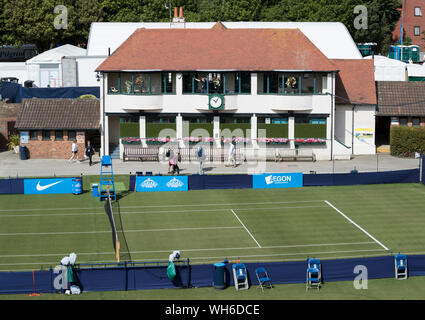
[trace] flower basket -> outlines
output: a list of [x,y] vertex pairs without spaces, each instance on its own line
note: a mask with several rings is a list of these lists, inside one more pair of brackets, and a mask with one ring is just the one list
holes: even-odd
[[146,144],[153,145],[160,145],[171,142],[175,142],[177,140],[174,138],[168,138],[159,137],[155,138],[146,138]]
[[322,145],[326,144],[326,140],[318,138],[305,138],[303,139],[295,139],[295,145]]
[[124,144],[141,144],[141,140],[140,138],[130,137],[126,137],[121,139],[123,145]]
[[258,137],[257,142],[262,143],[266,143],[266,145],[285,145],[289,143],[289,139],[285,138],[259,138]]

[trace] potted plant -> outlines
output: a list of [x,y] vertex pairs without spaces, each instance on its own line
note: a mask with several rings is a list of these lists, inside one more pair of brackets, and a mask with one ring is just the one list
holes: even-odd
[[8,150],[12,150],[12,148],[17,155],[19,152],[20,138],[19,134],[14,134],[9,137],[9,141],[7,144]]

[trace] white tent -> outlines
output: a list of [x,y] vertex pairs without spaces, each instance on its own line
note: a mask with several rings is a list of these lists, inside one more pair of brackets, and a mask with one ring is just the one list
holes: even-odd
[[[337,22],[223,22],[223,25],[228,28],[253,28],[300,29],[313,43],[320,50],[330,59],[361,59],[362,57],[353,39],[344,24]],[[94,22],[91,26],[88,42],[87,51],[87,56],[100,55],[108,56],[109,49],[111,54],[138,28],[169,28],[173,25],[169,23],[125,23],[103,22]],[[188,29],[193,28],[212,28],[216,22],[203,22],[197,23],[184,23],[184,27]]]
[[374,59],[375,73],[375,81],[406,81],[406,72],[407,64],[403,62],[378,55],[372,56],[368,56],[363,59]]
[[408,75],[410,77],[417,77],[424,78],[425,76],[425,65],[421,64],[409,64],[407,65]]
[[62,58],[67,57],[86,56],[86,50],[72,45],[67,44],[44,52],[26,61],[27,70],[29,79],[34,81],[34,84],[39,87],[62,87]]

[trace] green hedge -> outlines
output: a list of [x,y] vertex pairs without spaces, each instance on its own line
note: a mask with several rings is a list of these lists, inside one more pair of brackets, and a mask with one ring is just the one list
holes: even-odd
[[264,129],[266,130],[266,137],[271,138],[288,138],[288,124],[267,124],[261,123],[257,125],[257,130]]
[[303,124],[295,124],[295,127],[294,132],[295,138],[326,138],[326,124],[307,124],[301,123]]
[[209,123],[189,123],[189,136],[184,132],[184,137],[194,137],[198,137],[198,134],[192,132],[195,130],[198,129],[202,129],[207,131],[209,135],[209,137],[213,137],[213,124]]
[[[174,123],[147,123],[146,126],[146,137],[149,138],[164,137],[168,136],[171,138],[175,138],[176,136],[176,124]],[[165,135],[163,133],[160,137],[160,132],[165,129],[170,129],[174,131],[171,131]]]
[[391,155],[398,156],[404,156],[408,157],[416,152],[423,153],[425,152],[425,128],[419,127],[395,126],[391,128],[390,139],[391,151]]
[[224,124],[220,124],[220,135],[222,135],[224,129],[228,134],[229,130],[232,136],[243,137],[250,137],[251,124],[249,123],[222,123]]
[[140,137],[140,128],[139,123],[120,123],[120,138],[127,137]]

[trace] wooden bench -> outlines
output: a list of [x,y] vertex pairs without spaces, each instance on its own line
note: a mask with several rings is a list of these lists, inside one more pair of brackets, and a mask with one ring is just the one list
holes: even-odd
[[138,145],[136,146],[124,145],[123,160],[124,161],[132,159],[134,160],[147,161],[159,161],[159,147],[151,147],[143,148],[142,146]]

